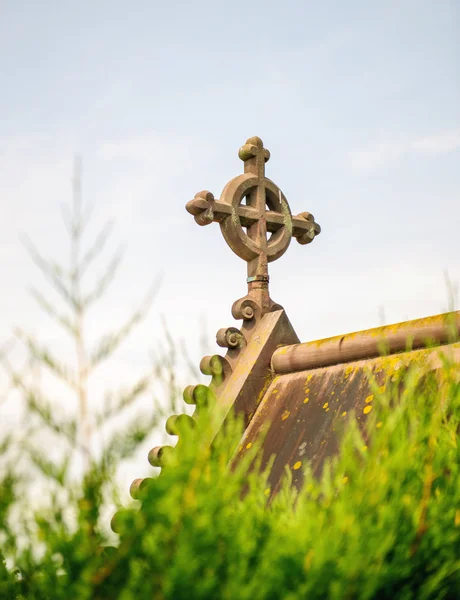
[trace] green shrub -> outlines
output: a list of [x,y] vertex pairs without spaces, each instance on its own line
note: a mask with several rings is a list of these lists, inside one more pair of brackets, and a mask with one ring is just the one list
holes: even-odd
[[[343,437],[340,455],[327,464],[319,482],[306,470],[303,490],[297,494],[289,488],[289,474],[282,490],[267,509],[266,477],[247,471],[247,462],[230,471],[228,465],[234,440],[238,437],[237,421],[211,452],[203,442],[206,425],[204,417],[198,433],[184,431],[182,442],[159,477],[147,483],[137,504],[118,513],[119,543],[115,547],[99,548],[107,543],[101,529],[100,505],[111,476],[94,467],[87,476],[83,488],[71,496],[76,518],[71,525],[64,515],[66,507],[56,502],[53,509],[35,516],[36,534],[21,543],[11,559],[15,574],[0,566],[2,598],[50,599],[91,598],[128,600],[164,598],[263,600],[310,598],[460,598],[460,452],[458,442],[460,410],[459,366],[444,362],[442,386],[434,375],[422,377],[415,369],[409,373],[403,394],[388,385],[385,393],[376,395],[375,407],[367,423],[373,432],[366,447],[353,418]],[[10,541],[5,547],[11,549],[11,531],[2,531]]]

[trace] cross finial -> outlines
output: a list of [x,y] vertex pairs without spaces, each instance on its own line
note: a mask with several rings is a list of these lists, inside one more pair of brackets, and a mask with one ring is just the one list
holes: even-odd
[[186,206],[187,211],[192,214],[199,225],[207,225],[214,221],[219,223],[225,239],[234,252],[248,263],[248,296],[254,299],[261,308],[262,314],[270,310],[272,303],[268,290],[268,263],[278,259],[287,249],[293,236],[301,244],[309,244],[321,230],[311,214],[305,212],[293,217],[284,194],[272,181],[265,176],[265,163],[270,159],[270,154],[259,137],[250,137],[238,152],[239,158],[244,161],[244,174],[237,176],[226,185],[219,200],[215,200],[213,195],[207,191],[199,192]]
[[264,149],[262,140],[259,137],[255,136],[248,139],[244,145],[239,150],[238,155],[241,160],[244,161],[244,173],[251,173],[261,178],[265,178],[265,164],[270,158],[270,152],[265,147]]

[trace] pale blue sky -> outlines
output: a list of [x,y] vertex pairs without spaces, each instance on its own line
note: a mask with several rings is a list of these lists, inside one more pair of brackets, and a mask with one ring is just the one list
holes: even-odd
[[380,324],[380,306],[389,322],[441,312],[449,305],[443,271],[456,283],[460,278],[460,2],[456,0],[228,2],[205,2],[0,0],[0,265],[3,286],[0,301],[1,338],[6,340],[10,326],[20,323],[58,344],[47,321],[39,316],[25,290],[28,283],[42,283],[17,239],[20,232],[28,233],[48,256],[63,254],[65,239],[59,216],[59,201],[69,199],[72,155],[83,153],[85,199],[97,205],[95,224],[113,216],[117,219],[117,235],[129,249],[111,301],[94,321],[94,333],[118,321],[143,293],[157,273],[164,272],[164,282],[150,319],[119,360],[117,373],[135,371],[158,338],[159,312],[165,313],[174,337],[186,337],[192,351],[197,353],[200,315],[205,316],[210,334],[231,323],[230,304],[245,293],[245,265],[226,247],[217,225],[199,229],[183,206],[198,190],[209,189],[218,197],[227,180],[243,171],[236,152],[248,136],[260,135],[272,154],[266,173],[284,190],[293,212],[312,211],[324,231],[308,248],[293,242],[287,254],[271,268],[273,298],[284,306],[301,339],[308,340]]

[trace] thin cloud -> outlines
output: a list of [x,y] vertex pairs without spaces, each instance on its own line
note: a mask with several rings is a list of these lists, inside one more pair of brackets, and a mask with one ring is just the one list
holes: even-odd
[[428,136],[422,136],[412,137],[408,135],[403,135],[395,136],[377,141],[365,148],[353,150],[350,154],[350,164],[352,169],[356,172],[365,174],[376,171],[396,163],[405,157],[414,154],[432,156],[450,153],[460,149],[460,130],[451,130]]
[[432,154],[442,154],[452,152],[460,148],[460,130],[458,131],[447,131],[437,135],[424,137],[414,140],[412,144],[412,149],[417,152]]
[[129,160],[141,165],[146,163],[159,165],[159,169],[162,173],[166,163],[170,163],[173,156],[174,164],[171,168],[172,172],[178,164],[182,167],[191,167],[193,163],[194,153],[198,150],[196,141],[190,137],[173,135],[155,134],[148,135],[114,139],[101,142],[96,151],[96,156],[101,159],[110,161],[117,160]]

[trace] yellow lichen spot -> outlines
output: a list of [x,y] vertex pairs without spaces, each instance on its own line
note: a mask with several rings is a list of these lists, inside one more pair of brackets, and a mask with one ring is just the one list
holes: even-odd
[[306,388],[304,393],[306,394],[304,395],[308,395],[310,391],[310,389],[308,388]]
[[275,395],[279,393],[279,391],[280,390],[276,389],[272,391],[272,395]]
[[381,428],[382,426],[382,421],[381,421],[376,424],[376,428]]
[[342,416],[346,416],[347,415],[347,411],[344,411],[342,414]]
[[306,381],[308,382],[312,379],[313,375],[311,374],[310,373],[307,377]]
[[370,413],[373,407],[370,405],[369,405],[364,408],[363,413],[366,414]]
[[379,392],[382,394],[384,394],[386,389],[386,387],[387,386],[383,385],[379,388]]
[[369,395],[365,400],[365,403],[369,403],[373,401],[374,397],[373,395]]
[[456,527],[459,527],[460,525],[460,510],[456,510],[454,522]]
[[335,392],[333,391],[332,390],[331,395],[335,395]]
[[281,418],[282,420],[286,420],[290,415],[290,411],[286,410],[285,410],[282,415]]
[[342,483],[345,484],[348,482],[348,477],[346,476],[344,476],[342,480]]
[[270,494],[270,488],[266,488],[264,491],[265,496],[269,496]]
[[345,370],[345,377],[347,378],[353,371],[353,366],[348,366]]
[[250,449],[252,447],[252,443],[250,442],[246,445],[246,449]]
[[297,461],[293,466],[293,470],[298,470],[302,466],[302,462],[301,461]]
[[327,413],[330,409],[331,408],[326,408],[325,410]]
[[306,397],[303,402],[305,404],[309,402],[309,397]]
[[323,405],[323,409],[329,408],[328,407],[328,402],[327,402]]

